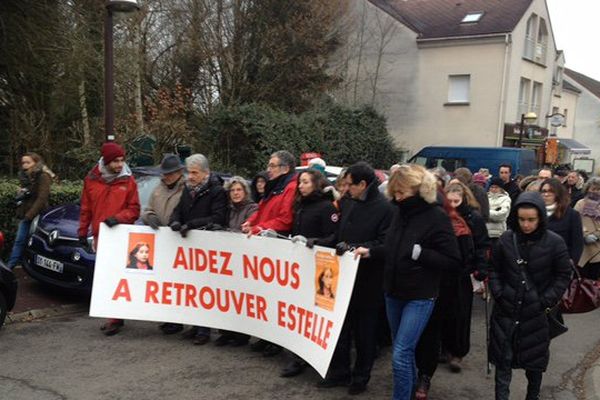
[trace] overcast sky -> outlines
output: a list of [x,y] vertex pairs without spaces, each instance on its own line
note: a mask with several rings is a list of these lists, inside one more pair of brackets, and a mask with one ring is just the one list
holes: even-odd
[[600,0],[547,0],[553,30],[557,48],[565,51],[566,67],[586,75],[600,82],[600,46],[597,42],[600,38]]

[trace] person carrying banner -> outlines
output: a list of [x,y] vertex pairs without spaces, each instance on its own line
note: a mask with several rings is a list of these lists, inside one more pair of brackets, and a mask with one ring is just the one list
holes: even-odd
[[[177,155],[173,154],[166,154],[163,159],[159,168],[161,175],[161,181],[153,191],[150,197],[148,205],[143,211],[141,216],[144,223],[156,230],[162,226],[168,226],[170,218],[181,197],[185,183],[183,176],[184,166]],[[166,334],[172,334],[177,333],[183,330],[183,325],[174,323],[166,323],[159,325],[162,332]]]
[[[258,206],[251,198],[251,190],[245,179],[240,176],[233,176],[225,185],[225,189],[228,194],[229,200],[229,205],[227,217],[227,227],[230,232],[241,232],[241,225],[253,214],[257,211]],[[219,347],[229,345],[236,347],[244,346],[248,343],[250,336],[242,333],[224,330],[220,330],[221,335],[215,340],[215,345]]]
[[[190,230],[211,228],[216,225],[225,226],[228,203],[226,193],[219,177],[210,172],[208,160],[203,154],[194,154],[186,158],[185,162],[187,177],[180,199],[171,216],[169,225],[172,230],[180,233],[185,238]],[[193,338],[195,345],[205,345],[210,339],[210,327],[192,327],[189,331],[184,333],[184,337]]]
[[461,257],[455,233],[448,215],[437,201],[437,182],[434,175],[420,165],[403,165],[391,177],[388,187],[389,195],[393,198],[394,212],[384,246],[373,249],[371,256],[376,256],[381,252],[385,253],[384,287],[387,313],[392,335],[393,400],[409,400],[413,398],[416,378],[415,351],[421,335],[427,324],[439,293],[440,282],[443,269],[455,270],[460,267]]
[[[81,197],[80,216],[78,235],[81,246],[88,247],[88,233],[90,226],[93,237],[93,247],[97,249],[100,222],[104,222],[110,229],[120,223],[131,224],[137,220],[140,214],[140,204],[137,186],[130,169],[125,162],[125,150],[115,142],[106,142],[101,149],[101,157],[98,163],[87,175],[84,180],[84,185]],[[106,336],[116,335],[124,325],[124,321],[120,319],[110,319],[101,328]]]
[[[293,207],[297,184],[295,171],[296,161],[294,156],[286,150],[280,150],[271,155],[267,168],[269,179],[266,185],[264,195],[259,203],[258,209],[241,227],[243,232],[249,234],[258,234],[262,231],[271,230],[281,235],[288,235],[292,229],[293,217]],[[273,356],[281,352],[281,347],[261,339],[251,345],[252,351],[262,352],[265,357]]]
[[[337,192],[320,171],[309,169],[299,174],[297,181],[297,187],[294,205],[294,217],[291,235],[293,240],[297,239],[306,240],[306,246],[311,248],[315,245],[331,244],[334,240],[339,216],[333,202],[336,198]],[[298,356],[292,356],[290,361],[282,371],[280,377],[293,377],[303,372],[308,364]]]
[[[392,216],[392,209],[390,204],[378,189],[379,182],[372,167],[368,163],[360,162],[348,167],[343,178],[347,180],[350,199],[340,203],[341,216],[336,241],[336,252],[340,255],[349,250],[356,249],[355,255],[361,258],[350,303],[338,342],[326,378],[320,381],[317,386],[323,388],[349,385],[348,393],[354,395],[364,392],[368,384],[376,353],[377,333],[379,309],[383,302],[383,257],[370,253],[371,249],[382,245],[388,227]],[[353,339],[356,347],[357,357],[353,368],[351,368],[350,354]]]

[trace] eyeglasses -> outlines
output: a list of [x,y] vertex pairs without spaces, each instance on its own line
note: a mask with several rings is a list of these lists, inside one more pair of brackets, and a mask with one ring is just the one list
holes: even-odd
[[540,192],[543,194],[552,194],[554,193],[553,190],[541,190]]
[[283,166],[280,164],[268,164],[267,167],[267,169],[273,169]]

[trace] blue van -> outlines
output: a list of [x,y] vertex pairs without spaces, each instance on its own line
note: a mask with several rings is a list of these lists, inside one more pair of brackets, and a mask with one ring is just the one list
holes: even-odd
[[473,173],[478,172],[480,168],[487,168],[492,175],[497,175],[500,164],[510,164],[512,167],[512,175],[520,174],[527,175],[533,174],[538,167],[536,159],[535,151],[531,149],[527,149],[503,147],[463,147],[441,146],[428,146],[421,150],[408,161],[414,163],[422,165],[429,169],[431,168],[442,167],[450,173],[461,167],[466,167]]

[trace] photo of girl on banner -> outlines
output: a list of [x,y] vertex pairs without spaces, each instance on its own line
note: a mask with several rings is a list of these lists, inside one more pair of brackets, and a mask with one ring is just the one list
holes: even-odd
[[316,289],[315,302],[317,306],[330,311],[334,310],[337,285],[338,285],[339,267],[338,258],[334,255],[324,252],[317,251],[315,257],[315,285]]
[[152,272],[154,263],[154,234],[150,233],[130,233],[129,235],[128,256],[126,266],[127,269],[143,270]]

